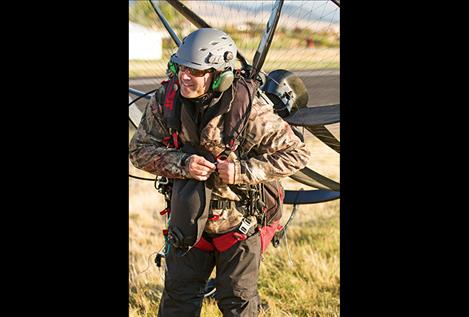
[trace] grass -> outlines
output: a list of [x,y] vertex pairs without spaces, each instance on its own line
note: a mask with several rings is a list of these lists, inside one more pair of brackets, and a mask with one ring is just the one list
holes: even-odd
[[[306,316],[329,317],[339,316],[340,273],[339,240],[339,200],[325,203],[300,206],[296,216],[288,230],[287,238],[282,241],[279,248],[268,247],[262,262],[258,287],[262,302],[267,303],[270,308],[259,316]],[[163,242],[161,231],[165,226],[164,219],[158,212],[165,207],[163,197],[153,189],[153,182],[129,179],[129,313],[129,317],[147,317],[156,315],[163,286],[163,269],[158,269],[153,262],[155,253],[161,249]],[[340,180],[339,169],[339,155],[306,132],[306,142],[314,157],[308,166],[323,174],[336,180]],[[204,300],[201,317],[222,316],[214,300]],[[283,181],[285,189],[308,188],[288,178]],[[339,137],[340,133],[340,125],[330,125],[332,133]],[[286,221],[291,211],[291,206],[285,206],[282,222]],[[134,168],[128,164],[132,173],[143,176],[147,174]]]

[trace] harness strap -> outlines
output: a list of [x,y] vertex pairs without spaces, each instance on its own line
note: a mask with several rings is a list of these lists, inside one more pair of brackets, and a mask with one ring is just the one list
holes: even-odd
[[212,241],[215,248],[218,252],[223,252],[229,249],[230,248],[239,241],[241,241],[247,239],[247,235],[236,231],[235,232],[231,232],[220,236],[213,239]]
[[180,131],[180,115],[181,111],[180,102],[177,92],[179,88],[179,83],[176,75],[168,81],[163,82],[165,88],[163,98],[163,117],[171,133],[173,131]]
[[[232,152],[236,151],[240,142],[239,140],[247,126],[247,120],[250,116],[254,94],[258,87],[255,81],[253,86],[250,86],[241,75],[238,82],[246,89],[247,95],[239,95],[238,98],[232,101],[232,108],[230,114],[232,115],[225,117],[225,138],[224,140],[226,145],[224,150],[217,156],[217,159],[225,160],[230,154]],[[244,97],[248,97],[248,103],[246,104]],[[232,94],[236,96],[236,89]]]
[[177,132],[178,131],[174,132],[169,136],[164,137],[162,141],[165,146],[169,148],[174,148],[179,149],[180,147],[179,137],[179,133]]
[[260,233],[261,241],[261,250],[262,254],[265,251],[269,244],[272,240],[276,232],[282,229],[283,227],[279,224],[281,220],[277,220],[272,223],[259,229]]
[[213,200],[213,198],[210,202],[210,207],[213,209],[221,209],[230,208],[231,206],[231,201],[226,199],[221,199]]
[[161,211],[160,210],[160,215],[165,215],[167,212],[169,216],[170,211],[170,207],[169,206],[167,207]]
[[239,232],[233,231],[213,238],[211,243],[202,236],[200,240],[194,245],[194,247],[207,252],[211,252],[215,250],[219,252],[224,252],[230,248],[239,241],[245,240],[248,236]]
[[[211,243],[202,236],[198,243],[194,245],[194,247],[206,252],[218,251],[219,252],[224,252],[229,249],[235,244],[239,241],[242,241],[248,238],[248,235],[242,233],[238,231],[233,231],[214,238],[213,237]],[[261,245],[261,253],[265,252],[265,251],[272,240],[274,236],[277,231],[282,229],[282,226],[279,224],[281,220],[277,220],[269,225],[259,228],[260,239]]]
[[206,220],[211,221],[217,221],[220,217],[219,215],[215,214],[214,214],[210,216],[209,214],[209,218]]
[[200,240],[194,245],[194,247],[199,249],[203,251],[210,252],[214,251],[215,249],[214,245],[208,241],[202,236]]
[[[214,114],[204,116],[204,120],[209,120],[221,111],[221,105],[228,102],[231,108],[230,114],[225,117],[225,132],[224,139],[226,146],[223,152],[218,155],[217,159],[226,159],[232,152],[237,150],[240,143],[240,138],[244,133],[247,126],[247,121],[251,112],[254,95],[258,87],[256,82],[248,82],[240,75],[238,83],[234,84],[231,90],[224,93],[221,97],[227,100],[218,100],[219,106],[208,109]],[[161,82],[165,85],[163,116],[168,126],[170,135],[164,138],[163,142],[167,147],[179,149],[181,145],[178,133],[181,127],[181,101],[176,93],[179,87],[179,85],[176,75],[168,81]],[[209,252],[216,250],[220,252],[226,251],[239,241],[245,240],[256,231],[254,227],[244,218],[239,228],[235,231],[231,232],[212,238],[210,242],[202,236],[194,246],[199,249]],[[271,228],[266,226],[259,229],[262,241],[271,240],[278,227],[275,226]],[[237,94],[237,89],[238,85],[246,89],[247,94],[240,94],[238,98],[234,98]],[[216,209],[222,209],[226,207],[224,201],[216,202]],[[219,219],[218,215],[209,215],[208,220],[214,221]],[[162,214],[169,213],[169,207],[160,213]],[[263,252],[267,246],[263,246],[262,251]],[[164,235],[167,236],[167,229]]]

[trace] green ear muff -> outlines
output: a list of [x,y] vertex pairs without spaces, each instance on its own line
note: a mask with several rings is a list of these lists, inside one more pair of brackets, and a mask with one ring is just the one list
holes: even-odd
[[216,76],[214,79],[213,83],[212,84],[212,88],[213,90],[217,90],[220,85],[221,80],[221,76]]
[[224,71],[214,78],[214,80],[212,84],[212,90],[218,92],[222,92],[227,90],[232,84],[234,79],[234,75],[233,71],[229,70],[225,70],[227,71]]
[[173,75],[177,75],[177,68],[175,64],[171,61],[169,61],[168,64],[169,69]]

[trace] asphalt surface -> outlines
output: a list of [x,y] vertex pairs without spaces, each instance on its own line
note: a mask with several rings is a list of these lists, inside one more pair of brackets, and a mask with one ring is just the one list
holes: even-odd
[[[314,106],[332,104],[336,104],[340,102],[340,93],[339,70],[320,70],[318,71],[307,71],[295,72],[304,82],[308,90],[309,96],[308,106]],[[158,78],[133,78],[129,79],[129,87],[145,92],[159,87],[159,83],[165,78]]]

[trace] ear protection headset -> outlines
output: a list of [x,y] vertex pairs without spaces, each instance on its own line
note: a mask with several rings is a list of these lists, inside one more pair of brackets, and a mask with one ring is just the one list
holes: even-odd
[[213,91],[217,92],[221,92],[225,91],[232,85],[234,78],[234,74],[232,70],[228,69],[221,72],[216,72],[214,77],[213,82],[211,87]]
[[[234,80],[234,73],[231,66],[220,72],[216,72],[213,81],[212,86],[212,90],[216,92],[222,92],[227,90],[232,84]],[[233,53],[229,51],[226,51],[223,56],[211,56],[209,61],[212,62],[215,60],[223,59],[225,63],[228,62],[234,58]]]

